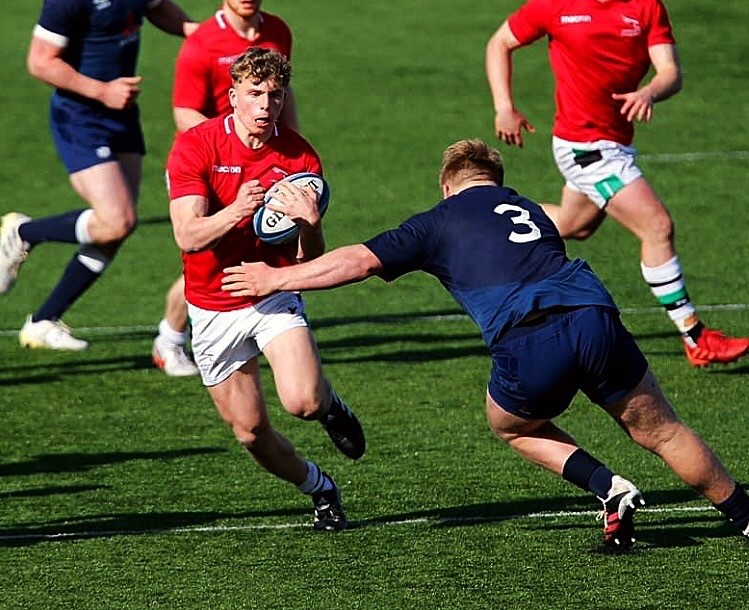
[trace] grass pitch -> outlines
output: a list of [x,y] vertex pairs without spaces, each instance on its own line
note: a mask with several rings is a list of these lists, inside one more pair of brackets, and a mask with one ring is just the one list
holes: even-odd
[[[337,536],[311,532],[309,500],[261,471],[242,453],[196,379],[168,379],[151,367],[149,354],[165,291],[181,267],[170,229],[161,170],[174,132],[169,105],[173,61],[179,43],[146,25],[140,66],[145,82],[141,103],[149,150],[140,207],[141,225],[107,274],[66,317],[93,346],[83,355],[23,351],[13,335],[55,282],[73,248],[48,244],[33,252],[13,293],[0,302],[0,405],[0,609],[20,609],[378,609],[591,608],[642,609],[746,607],[749,549],[705,502],[687,489],[655,458],[634,446],[604,414],[580,397],[560,421],[589,450],[643,489],[649,506],[638,515],[638,548],[627,556],[602,556],[596,502],[575,488],[517,457],[493,437],[483,419],[483,395],[490,362],[476,332],[434,280],[424,276],[405,277],[388,287],[378,280],[306,297],[327,373],[359,414],[368,433],[369,452],[355,464],[338,455],[319,426],[294,420],[281,411],[265,369],[273,420],[303,452],[336,476],[353,528]],[[515,3],[480,1],[463,8],[445,0],[356,4],[335,0],[316,6],[297,0],[265,0],[264,9],[284,15],[295,32],[294,81],[304,132],[321,153],[333,194],[325,229],[331,247],[360,240],[439,200],[436,171],[443,147],[464,136],[492,139],[491,106],[483,72],[484,43]],[[701,8],[672,1],[670,8],[685,70],[685,91],[656,109],[654,122],[637,133],[642,166],[671,209],[691,294],[709,324],[737,334],[749,333],[749,291],[745,283],[748,125],[746,3],[730,0],[714,9],[707,29]],[[688,367],[671,324],[657,308],[639,275],[636,241],[610,222],[591,241],[570,245],[570,254],[588,257],[624,309],[624,317],[683,418],[706,438],[741,481],[749,483],[747,363],[700,371]],[[0,26],[2,110],[0,117],[0,198],[3,208],[38,216],[78,206],[52,147],[46,124],[47,88],[25,75],[24,57],[40,3],[13,3]],[[504,149],[509,184],[536,200],[556,201],[561,185],[549,151],[553,90],[542,42],[516,55],[516,100],[538,129],[522,151]],[[195,17],[208,17],[216,6],[192,0],[183,3]]]

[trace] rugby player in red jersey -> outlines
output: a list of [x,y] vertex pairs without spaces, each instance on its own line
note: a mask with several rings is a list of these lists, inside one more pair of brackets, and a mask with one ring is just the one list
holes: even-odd
[[[281,18],[260,10],[262,0],[226,0],[214,15],[202,22],[196,31],[182,45],[176,61],[172,103],[175,123],[178,131],[184,131],[207,119],[231,112],[228,93],[232,83],[229,71],[232,63],[250,46],[276,50],[291,60],[292,35],[288,26]],[[188,326],[187,310],[184,298],[184,280],[181,275],[168,291],[164,316],[159,325],[159,333],[153,344],[152,355],[155,364],[169,375],[182,376],[198,374],[198,370],[189,358],[184,348]],[[289,87],[279,121],[298,132],[299,126],[293,92]]]
[[[512,90],[512,52],[545,36],[548,40],[550,63],[556,82],[556,112],[553,129],[553,153],[558,167],[565,180],[560,204],[543,206],[564,238],[587,239],[609,215],[630,231],[641,241],[641,270],[644,280],[681,333],[688,362],[697,367],[733,362],[749,351],[749,339],[729,337],[703,325],[688,294],[682,268],[674,244],[674,223],[665,205],[636,164],[636,152],[632,145],[635,121],[650,122],[655,104],[671,97],[681,89],[682,74],[670,21],[663,0],[528,0],[504,22],[489,41],[486,51],[486,69],[495,109],[495,131],[498,138],[510,145],[523,146],[523,131],[534,132],[534,127],[515,105]],[[654,76],[640,85],[652,65]]]
[[320,215],[313,198],[284,211],[301,226],[298,238],[289,244],[270,245],[260,241],[253,231],[252,216],[263,203],[264,192],[286,175],[304,171],[322,174],[320,159],[309,143],[293,130],[278,124],[292,69],[282,54],[254,46],[241,55],[231,67],[233,87],[228,91],[233,113],[207,120],[177,137],[167,163],[171,217],[176,241],[182,251],[188,308],[193,330],[193,350],[202,379],[221,416],[231,426],[236,437],[262,468],[298,487],[301,492],[311,495],[315,509],[315,529],[340,530],[347,524],[335,482],[314,463],[301,458],[289,441],[271,426],[261,386],[259,356],[263,352],[273,372],[278,397],[286,411],[303,419],[320,421],[339,450],[354,460],[365,452],[365,437],[359,421],[323,376],[316,346],[304,316],[304,304],[298,292],[281,292],[264,299],[231,296],[220,288],[224,268],[246,261],[263,261],[276,266],[287,266],[322,255],[325,245]]

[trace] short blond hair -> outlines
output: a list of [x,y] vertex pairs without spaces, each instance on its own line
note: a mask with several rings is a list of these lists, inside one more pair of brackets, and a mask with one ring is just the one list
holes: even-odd
[[498,150],[489,146],[480,139],[466,139],[455,142],[444,151],[439,176],[440,184],[454,184],[468,180],[491,180],[501,187],[504,179],[504,169],[502,159]]
[[230,69],[232,79],[236,85],[249,78],[254,83],[259,83],[267,81],[274,81],[284,88],[288,86],[291,78],[291,66],[289,61],[279,52],[269,49],[258,47],[251,47],[235,60]]

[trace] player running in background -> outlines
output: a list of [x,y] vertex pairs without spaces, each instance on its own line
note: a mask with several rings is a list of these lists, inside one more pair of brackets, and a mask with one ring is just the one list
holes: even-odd
[[193,331],[193,350],[203,381],[218,410],[241,443],[261,467],[312,497],[315,510],[315,529],[340,530],[348,525],[334,481],[313,462],[302,459],[288,440],[272,427],[261,387],[259,356],[262,351],[272,370],[279,399],[286,411],[302,419],[319,420],[341,452],[355,460],[365,452],[365,438],[359,421],[323,376],[318,351],[304,316],[304,303],[298,293],[282,292],[265,299],[234,297],[221,290],[222,269],[246,261],[263,261],[282,266],[317,257],[324,252],[325,244],[316,198],[284,211],[301,226],[298,240],[274,246],[261,242],[254,233],[251,217],[262,204],[265,191],[284,176],[304,171],[323,174],[318,154],[297,132],[277,123],[283,107],[291,72],[290,64],[279,52],[255,47],[246,51],[231,67],[233,87],[228,91],[234,113],[205,121],[177,137],[167,164],[170,210],[176,241],[182,251],[188,308]]
[[[286,23],[278,17],[260,10],[262,0],[225,0],[215,15],[201,23],[197,30],[183,43],[176,61],[173,96],[173,114],[178,131],[184,131],[207,119],[232,112],[228,93],[232,84],[229,70],[231,63],[250,46],[276,50],[291,61],[292,35]],[[155,364],[169,375],[185,375],[198,374],[198,370],[185,352],[185,343],[188,330],[188,319],[184,293],[184,279],[181,275],[168,291],[164,316],[159,325],[159,332],[153,344],[152,355]],[[299,132],[297,113],[293,91],[289,88],[279,122]]]
[[83,350],[88,343],[75,337],[60,319],[100,276],[112,261],[120,246],[136,226],[136,210],[145,148],[137,103],[141,79],[136,73],[143,17],[170,34],[184,36],[197,27],[172,0],[111,0],[105,3],[96,3],[89,0],[46,0],[32,37],[28,54],[28,68],[31,75],[55,88],[50,104],[50,125],[57,151],[67,169],[73,189],[90,207],[33,220],[19,212],[3,215],[0,231],[0,294],[5,294],[12,288],[21,265],[33,248],[44,242],[78,243],[78,249],[56,286],[38,310],[27,318],[19,334],[19,340],[22,346],[67,350]]
[[[548,37],[550,62],[556,82],[556,108],[552,144],[555,161],[565,180],[559,205],[543,205],[564,238],[588,239],[609,215],[636,236],[641,242],[641,272],[650,289],[681,333],[688,362],[697,367],[733,362],[749,351],[749,339],[728,337],[703,325],[688,294],[680,260],[675,250],[673,221],[665,205],[636,165],[636,152],[632,145],[635,121],[650,122],[655,103],[666,100],[681,90],[682,75],[675,42],[666,9],[660,0],[529,0],[506,20],[489,41],[486,51],[486,69],[495,109],[495,131],[498,138],[510,145],[523,146],[523,131],[536,131],[523,113],[516,108],[512,92],[512,52],[543,37]],[[655,76],[639,86],[652,64]]]
[[[502,185],[504,171],[499,153],[478,140],[461,140],[444,152],[439,181],[445,199],[432,209],[413,216],[400,225],[361,244],[338,248],[308,263],[279,269],[261,263],[237,265],[226,270],[222,288],[233,297],[273,295],[280,290],[315,290],[348,284],[376,275],[389,282],[411,271],[423,270],[437,278],[480,329],[493,360],[486,398],[486,412],[491,429],[521,455],[597,496],[603,502],[606,515],[604,545],[625,550],[634,543],[633,513],[644,503],[639,490],[577,445],[575,440],[552,422],[567,409],[579,389],[603,409],[641,446],[659,456],[687,484],[707,498],[749,537],[749,497],[726,471],[709,447],[677,417],[631,335],[625,330],[610,294],[584,260],[568,260],[560,234],[541,207]],[[274,196],[286,206],[301,207],[310,194],[284,182]]]

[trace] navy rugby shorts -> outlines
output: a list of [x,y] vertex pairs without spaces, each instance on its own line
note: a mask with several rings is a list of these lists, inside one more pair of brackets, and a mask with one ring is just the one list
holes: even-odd
[[145,144],[137,105],[123,111],[110,110],[103,107],[94,107],[80,102],[55,95],[50,102],[50,126],[56,149],[69,174],[100,164],[117,160],[117,153],[132,153],[145,154]]
[[622,324],[617,311],[606,307],[587,306],[561,312],[550,313],[536,322],[510,329],[492,348],[492,368],[488,391],[493,400],[507,411],[525,419],[551,419],[565,411],[579,389],[593,402],[604,407],[622,398],[633,390],[643,378],[648,368],[647,361],[631,335]]

